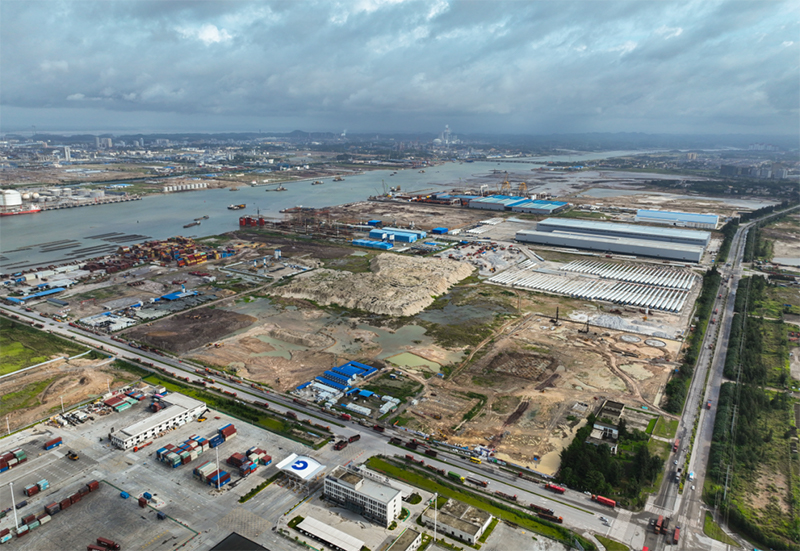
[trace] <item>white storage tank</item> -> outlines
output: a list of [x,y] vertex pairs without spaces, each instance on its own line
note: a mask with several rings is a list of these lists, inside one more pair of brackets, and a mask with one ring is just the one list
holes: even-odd
[[0,206],[8,207],[19,206],[22,204],[22,195],[18,191],[14,190],[2,190],[0,193]]

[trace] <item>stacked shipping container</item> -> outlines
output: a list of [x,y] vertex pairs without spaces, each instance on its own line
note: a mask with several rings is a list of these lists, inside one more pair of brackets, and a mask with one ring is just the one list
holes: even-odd
[[217,447],[223,442],[235,436],[237,431],[232,424],[228,424],[218,430],[218,434],[210,439],[208,439],[195,435],[191,437],[183,443],[177,446],[170,444],[156,451],[157,460],[170,465],[174,468],[190,462],[209,449]]
[[27,461],[27,455],[20,447],[4,453],[0,457],[0,474]]
[[[22,519],[22,523],[17,530],[17,537],[22,537],[31,531],[45,524],[50,521],[52,516],[68,508],[79,501],[84,496],[99,489],[99,481],[93,480],[82,487],[75,493],[60,502],[53,502],[45,506],[43,513],[38,515],[30,514]],[[4,543],[10,540],[10,531],[6,529],[0,532],[0,543]],[[38,485],[32,486],[43,490],[49,488],[49,484],[45,479],[36,484]]]

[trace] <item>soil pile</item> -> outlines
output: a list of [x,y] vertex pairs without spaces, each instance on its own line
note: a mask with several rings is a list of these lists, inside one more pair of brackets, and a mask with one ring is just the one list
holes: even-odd
[[284,297],[312,300],[322,304],[337,304],[345,308],[358,309],[377,314],[396,316],[409,316],[417,314],[434,302],[433,296],[444,294],[452,285],[469,276],[474,268],[467,264],[447,259],[406,257],[392,254],[382,254],[372,260],[370,266],[372,273],[361,274],[323,269],[314,271],[306,277],[296,279],[288,285],[277,290]]

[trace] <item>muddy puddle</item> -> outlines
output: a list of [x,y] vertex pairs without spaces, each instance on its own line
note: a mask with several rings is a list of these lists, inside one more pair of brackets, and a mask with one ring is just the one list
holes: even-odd
[[408,352],[406,352],[385,358],[394,365],[402,367],[425,368],[438,372],[441,366],[441,365],[437,363]]
[[291,360],[292,352],[299,351],[305,351],[309,349],[304,346],[290,343],[264,335],[257,335],[256,338],[261,341],[272,346],[275,350],[251,354],[251,357],[261,357],[265,356],[280,357]]

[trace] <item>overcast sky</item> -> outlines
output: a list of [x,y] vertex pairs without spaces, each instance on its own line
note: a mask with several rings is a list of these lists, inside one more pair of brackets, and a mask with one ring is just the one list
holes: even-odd
[[3,0],[0,4],[0,130],[30,130],[34,124],[38,131],[292,131],[438,131],[447,123],[454,132],[548,133],[599,132],[796,134],[800,125],[800,2],[795,1],[558,1],[352,0],[310,1],[59,1]]

